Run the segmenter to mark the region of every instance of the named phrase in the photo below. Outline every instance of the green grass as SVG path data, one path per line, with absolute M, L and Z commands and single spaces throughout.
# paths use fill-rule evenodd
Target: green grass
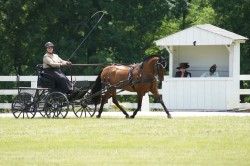
M 63 165 L 151 165 L 250 165 L 250 117 L 195 117 L 175 118 L 170 120 L 165 117 L 138 117 L 135 119 L 124 119 L 120 117 L 103 117 L 102 119 L 88 118 L 84 118 L 78 119 L 74 118 L 68 119 L 26 119 L 0 118 L 0 165 Z

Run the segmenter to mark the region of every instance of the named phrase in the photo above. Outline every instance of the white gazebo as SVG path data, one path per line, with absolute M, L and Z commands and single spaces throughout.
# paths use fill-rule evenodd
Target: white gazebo
M 163 93 L 168 94 L 163 96 L 163 99 L 170 110 L 230 110 L 239 108 L 239 87 L 240 65 L 240 44 L 245 42 L 247 38 L 209 24 L 205 24 L 203 25 L 197 25 L 189 28 L 156 41 L 156 45 L 163 49 L 165 48 L 169 53 L 169 76 L 165 77 L 165 81 L 163 83 Z M 192 78 L 174 78 L 175 72 L 177 71 L 176 67 L 182 62 L 188 62 L 190 66 L 188 70 L 192 74 Z M 213 64 L 217 64 L 217 71 L 221 77 L 215 78 L 202 78 L 200 77 L 203 72 L 208 71 Z

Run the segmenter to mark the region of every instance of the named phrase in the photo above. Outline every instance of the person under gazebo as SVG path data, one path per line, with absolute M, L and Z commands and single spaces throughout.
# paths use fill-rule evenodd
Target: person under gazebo
M 202 77 L 219 77 L 218 71 L 217 73 L 216 71 L 217 65 L 215 64 L 211 66 L 209 70 L 209 71 L 205 72 L 200 76 Z
M 188 67 L 189 69 L 189 64 L 187 63 L 180 63 L 178 67 L 175 69 L 179 69 L 180 70 L 176 72 L 175 77 L 191 77 L 191 73 L 186 70 Z

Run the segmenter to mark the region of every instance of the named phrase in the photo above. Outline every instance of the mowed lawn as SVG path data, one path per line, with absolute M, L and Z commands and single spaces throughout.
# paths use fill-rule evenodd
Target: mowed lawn
M 26 119 L 0 118 L 0 165 L 8 166 L 9 165 L 87 165 L 182 165 L 250 165 L 250 117 L 178 117 L 170 120 L 165 117 L 138 117 L 134 119 L 125 119 L 121 117 L 104 117 L 100 119 L 88 118 L 48 119 L 44 118 Z

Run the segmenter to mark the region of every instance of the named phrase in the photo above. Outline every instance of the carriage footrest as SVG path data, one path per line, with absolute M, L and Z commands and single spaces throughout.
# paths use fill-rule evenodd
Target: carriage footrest
M 69 96 L 69 98 L 68 96 L 69 101 L 75 100 L 79 100 L 80 99 L 86 94 L 88 90 L 74 90 Z

